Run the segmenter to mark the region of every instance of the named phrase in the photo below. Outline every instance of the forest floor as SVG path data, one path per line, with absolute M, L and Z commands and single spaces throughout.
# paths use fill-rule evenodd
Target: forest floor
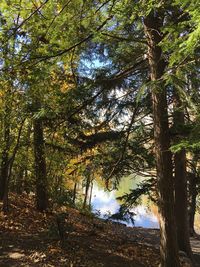
M 8 214 L 0 213 L 0 267 L 18 267 L 22 266 L 53 267 L 141 267 L 153 267 L 159 265 L 159 231 L 155 229 L 149 229 L 134 227 L 128 227 L 118 224 L 104 221 L 95 217 L 86 215 L 72 208 L 66 208 L 57 212 L 43 214 L 36 211 L 33 199 L 24 194 L 20 196 L 11 193 L 10 209 Z M 200 239 L 191 240 L 196 259 L 200 267 Z M 58 227 L 61 230 L 59 235 Z

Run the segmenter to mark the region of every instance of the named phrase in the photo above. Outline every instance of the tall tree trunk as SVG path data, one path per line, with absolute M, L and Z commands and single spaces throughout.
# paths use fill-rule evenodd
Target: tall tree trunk
M 43 124 L 41 119 L 35 119 L 33 123 L 34 131 L 34 144 L 35 164 L 36 185 L 36 205 L 38 210 L 42 212 L 46 210 L 48 206 L 47 187 L 46 163 L 45 154 L 45 150 L 43 132 Z
M 188 212 L 187 188 L 187 184 L 186 161 L 186 154 L 184 149 L 174 154 L 175 176 L 175 209 L 177 229 L 177 235 L 179 250 L 186 252 L 189 258 L 193 259 L 190 243 Z M 180 137 L 182 128 L 185 122 L 184 117 L 184 112 L 182 106 L 182 102 L 177 92 L 174 89 L 174 112 L 173 116 L 174 122 L 174 128 L 176 132 L 177 142 Z
M 0 200 L 4 200 L 3 199 L 5 193 L 6 185 L 8 177 L 9 168 L 8 157 L 8 151 L 6 151 L 4 150 L 2 154 L 2 158 L 0 174 Z
M 93 181 L 91 181 L 90 191 L 89 202 L 89 206 L 91 207 L 92 198 L 93 188 Z
M 188 173 L 188 187 L 189 199 L 188 204 L 189 222 L 189 228 L 190 236 L 195 236 L 196 234 L 194 227 L 195 216 L 196 208 L 196 198 L 198 193 L 197 190 L 197 183 L 198 181 L 197 174 L 193 173 Z
M 85 193 L 83 205 L 83 209 L 85 209 L 87 204 L 88 194 L 89 194 L 90 180 L 90 174 L 87 174 L 86 183 L 85 189 Z
M 7 177 L 5 185 L 5 189 L 3 199 L 3 211 L 6 212 L 7 212 L 9 208 L 8 203 L 8 199 L 9 187 L 10 179 L 12 174 L 12 170 L 15 159 L 19 146 L 21 134 L 23 126 L 25 120 L 23 120 L 19 129 L 18 135 L 17 137 L 16 144 L 13 150 L 12 154 L 13 155 L 9 157 L 8 162 L 8 166 Z
M 170 150 L 170 142 L 168 118 L 166 91 L 159 80 L 163 75 L 166 64 L 162 56 L 162 51 L 158 44 L 162 39 L 162 33 L 160 29 L 162 27 L 163 23 L 162 19 L 156 13 L 152 12 L 144 19 L 144 28 L 148 44 L 148 59 L 150 68 L 151 80 L 154 85 L 151 92 L 152 96 L 153 108 L 154 130 L 155 152 L 157 172 L 158 192 L 159 196 L 160 224 L 161 246 L 160 244 L 161 260 L 161 267 L 179 267 L 180 265 L 178 253 L 178 247 L 177 242 L 174 206 L 174 193 L 172 167 L 172 158 Z
M 3 200 L 5 194 L 7 181 L 8 180 L 9 170 L 9 156 L 10 138 L 10 127 L 9 123 L 7 119 L 7 116 L 5 116 L 4 127 L 4 148 L 2 152 L 1 166 L 0 173 L 0 200 Z
M 77 186 L 77 182 L 74 183 L 73 196 L 73 200 L 72 200 L 75 205 L 76 200 Z

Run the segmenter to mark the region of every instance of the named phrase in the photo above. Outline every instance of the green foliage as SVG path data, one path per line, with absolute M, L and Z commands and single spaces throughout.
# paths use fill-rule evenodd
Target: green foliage
M 87 206 L 87 207 L 83 209 L 84 208 L 80 208 L 79 210 L 82 215 L 88 217 L 89 218 L 93 218 L 97 216 L 96 214 L 92 212 L 92 207 L 88 205 Z
M 52 199 L 53 203 L 55 203 L 59 206 L 69 206 L 74 207 L 73 198 L 73 191 L 65 189 L 61 190 L 63 189 L 59 190 L 62 192 L 51 192 L 50 198 Z
M 129 208 L 128 209 L 126 205 L 121 205 L 118 212 L 114 214 L 112 214 L 109 218 L 109 220 L 120 221 L 124 221 L 128 223 L 132 223 L 133 226 L 134 224 L 134 216 L 136 215 L 135 213 L 130 211 Z
M 171 127 L 172 140 L 178 131 L 182 133 L 177 144 L 173 139 L 171 150 L 176 152 L 184 148 L 188 151 L 198 151 L 200 144 L 198 115 L 199 111 L 199 65 L 197 58 L 199 54 L 200 17 L 199 6 L 195 0 L 173 1 L 134 1 L 129 0 L 111 1 L 85 1 L 81 0 L 67 1 L 60 0 L 38 1 L 28 1 L 2 0 L 0 4 L 0 70 L 1 74 L 0 89 L 0 165 L 4 154 L 8 155 L 8 159 L 12 158 L 21 123 L 25 120 L 12 170 L 10 188 L 14 189 L 16 185 L 26 191 L 35 191 L 35 180 L 33 138 L 32 124 L 34 120 L 41 120 L 44 128 L 45 152 L 49 196 L 60 205 L 73 205 L 73 187 L 75 183 L 82 184 L 88 174 L 92 174 L 95 179 L 106 181 L 108 188 L 117 188 L 120 180 L 124 175 L 145 173 L 155 168 L 153 140 L 152 103 L 149 92 L 154 88 L 167 91 L 170 116 L 171 114 L 172 88 L 176 88 L 183 102 L 184 109 L 189 113 L 187 126 L 176 125 L 176 129 Z M 147 40 L 143 27 L 143 20 L 146 15 L 160 13 L 164 21 L 162 29 L 163 37 L 160 43 L 163 53 L 163 57 L 168 63 L 164 75 L 159 81 L 149 82 L 149 68 L 147 60 Z M 155 201 L 155 180 L 152 178 L 144 182 L 122 198 L 131 206 L 139 203 L 140 196 L 144 194 Z M 77 206 L 82 206 L 82 191 L 77 193 Z M 122 217 L 127 215 L 125 206 L 120 210 Z M 90 214 L 92 208 L 88 206 L 85 212 Z M 93 166 L 87 174 L 88 166 Z M 5 132 L 10 132 L 5 139 Z
M 119 200 L 124 202 L 123 206 L 129 208 L 131 208 L 139 204 L 142 196 L 147 195 L 150 200 L 154 202 L 158 201 L 157 200 L 156 193 L 156 179 L 154 178 L 151 178 L 144 180 L 140 183 L 139 183 L 135 189 L 131 189 L 130 192 L 122 196 L 117 198 Z
M 183 125 L 179 125 L 178 128 L 174 129 L 174 131 L 172 127 L 172 134 L 174 133 L 176 136 L 177 131 L 182 134 L 182 138 L 180 138 L 178 143 L 176 142 L 171 146 L 171 150 L 174 154 L 175 153 L 183 149 L 184 149 L 189 152 L 198 152 L 200 148 L 200 137 L 199 132 L 200 134 L 200 129 L 199 118 L 197 117 L 195 121 L 192 123 Z

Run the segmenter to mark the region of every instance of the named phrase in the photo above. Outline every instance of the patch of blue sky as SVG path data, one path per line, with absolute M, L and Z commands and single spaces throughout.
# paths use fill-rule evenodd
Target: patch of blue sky
M 80 61 L 78 70 L 79 72 L 80 73 L 85 76 L 92 79 L 95 75 L 98 69 L 99 70 L 108 69 L 111 64 L 111 62 L 109 61 L 101 61 L 101 60 L 97 58 L 89 59 L 84 58 Z
M 111 69 L 112 61 L 109 59 L 107 50 L 104 48 L 96 47 L 98 48 L 94 48 L 94 50 L 96 49 L 98 50 L 91 53 L 88 49 L 88 52 L 83 53 L 80 60 L 78 69 L 81 74 L 91 78 L 95 77 L 96 72 L 100 70 L 106 69 L 111 71 L 113 69 L 113 65 Z

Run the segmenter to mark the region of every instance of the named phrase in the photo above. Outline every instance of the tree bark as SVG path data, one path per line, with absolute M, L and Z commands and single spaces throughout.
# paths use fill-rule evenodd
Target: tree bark
M 87 204 L 87 201 L 89 192 L 90 184 L 90 174 L 87 174 L 86 180 L 85 193 L 83 205 L 83 209 L 85 209 Z
M 179 250 L 186 252 L 189 258 L 193 259 L 190 243 L 188 212 L 187 186 L 186 158 L 186 153 L 184 149 L 179 150 L 174 156 L 175 174 L 175 209 L 177 229 L 177 235 Z M 182 127 L 185 123 L 184 116 L 184 112 L 182 108 L 182 102 L 177 92 L 174 89 L 174 112 L 173 116 L 174 124 L 174 128 L 177 136 L 176 140 L 180 139 L 181 131 Z
M 75 205 L 76 200 L 77 186 L 77 182 L 74 183 L 73 196 L 73 200 L 72 200 Z
M 161 257 L 161 267 L 179 267 L 180 265 L 178 254 L 178 247 L 177 242 L 175 217 L 174 206 L 174 189 L 173 184 L 172 161 L 172 156 L 170 150 L 170 142 L 168 116 L 167 103 L 166 91 L 159 79 L 164 75 L 164 71 L 166 64 L 162 56 L 162 51 L 158 43 L 162 40 L 162 33 L 160 29 L 164 23 L 160 15 L 159 17 L 155 12 L 151 12 L 144 20 L 144 28 L 148 45 L 148 59 L 150 68 L 151 80 L 154 86 L 151 91 L 153 107 L 154 131 L 155 151 L 157 174 L 158 191 L 159 199 L 158 199 L 160 215 L 160 227 L 161 243 L 160 247 Z
M 189 221 L 189 228 L 190 236 L 195 236 L 196 234 L 194 227 L 195 216 L 196 208 L 196 198 L 198 193 L 197 188 L 197 183 L 198 181 L 197 174 L 193 173 L 188 173 L 188 185 L 189 201 L 188 205 Z
M 92 200 L 93 186 L 93 181 L 91 181 L 90 191 L 89 202 L 89 206 L 91 207 Z
M 0 200 L 4 200 L 3 199 L 5 193 L 6 185 L 8 177 L 9 168 L 8 157 L 8 151 L 4 150 L 2 154 L 2 158 L 0 174 Z
M 22 130 L 24 123 L 25 120 L 23 120 L 19 129 L 18 135 L 17 137 L 16 144 L 13 150 L 12 154 L 13 155 L 9 157 L 7 167 L 8 167 L 7 174 L 7 178 L 6 180 L 4 193 L 3 200 L 3 211 L 6 212 L 7 212 L 9 208 L 8 203 L 8 201 L 9 185 L 12 173 L 12 170 L 15 159 L 19 146 L 21 135 Z
M 45 149 L 43 131 L 43 124 L 41 119 L 35 119 L 33 123 L 34 131 L 34 144 L 35 164 L 36 185 L 36 206 L 38 210 L 42 212 L 46 210 L 47 210 L 48 206 L 47 187 L 46 163 L 45 154 Z
M 0 174 L 0 200 L 3 200 L 5 194 L 7 181 L 8 180 L 9 170 L 9 156 L 10 138 L 10 127 L 9 123 L 7 119 L 7 116 L 5 116 L 4 127 L 4 148 L 2 152 L 2 156 Z

